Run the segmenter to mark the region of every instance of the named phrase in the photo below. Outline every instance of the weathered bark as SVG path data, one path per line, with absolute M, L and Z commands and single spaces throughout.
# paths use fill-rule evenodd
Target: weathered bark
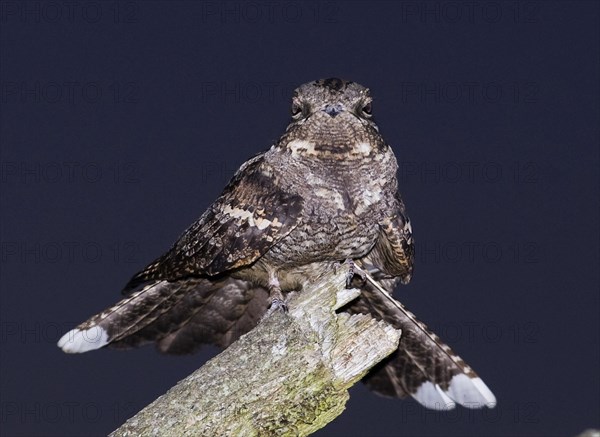
M 258 326 L 142 410 L 110 435 L 115 436 L 149 435 L 210 436 L 307 435 L 323 427 L 341 413 L 349 396 L 347 389 L 362 378 L 367 371 L 397 348 L 401 332 L 366 315 L 338 314 L 334 311 L 358 296 L 359 291 L 345 289 L 345 272 L 341 271 L 329 275 L 288 299 L 289 313 L 277 310 L 265 317 Z

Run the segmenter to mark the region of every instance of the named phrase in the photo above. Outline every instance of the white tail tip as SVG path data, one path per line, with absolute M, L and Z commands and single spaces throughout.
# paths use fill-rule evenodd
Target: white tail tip
M 448 390 L 444 391 L 440 386 L 429 381 L 425 381 L 412 396 L 416 400 L 425 407 L 440 411 L 450 410 L 456 407 L 456 403 L 468 408 L 481 408 L 485 407 L 492 408 L 496 406 L 496 398 L 490 390 L 480 378 L 471 378 L 464 374 L 456 374 L 450 381 Z
M 422 405 L 430 409 L 441 411 L 447 411 L 455 408 L 455 402 L 445 394 L 443 390 L 436 384 L 429 381 L 425 381 L 412 396 L 416 400 Z
M 96 326 L 85 330 L 75 329 L 68 332 L 61 337 L 57 344 L 65 353 L 81 353 L 100 348 L 108 344 L 108 334 L 104 329 L 98 326 Z
M 464 374 L 457 374 L 452 379 L 447 392 L 451 398 L 463 406 L 469 408 L 480 408 L 485 407 L 492 408 L 496 406 L 496 399 L 493 393 L 479 377 L 471 378 Z

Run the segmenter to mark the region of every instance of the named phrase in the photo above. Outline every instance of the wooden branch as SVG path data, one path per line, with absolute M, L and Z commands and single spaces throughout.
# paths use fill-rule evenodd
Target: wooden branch
M 360 291 L 345 289 L 345 271 L 332 272 L 301 292 L 293 294 L 288 300 L 289 314 L 278 310 L 267 315 L 258 326 L 142 410 L 111 434 L 111 436 L 165 435 L 190 436 L 210 436 L 307 435 L 323 427 L 341 413 L 349 396 L 347 389 L 362 378 L 369 369 L 398 348 L 400 331 L 365 315 L 338 314 L 334 311 L 357 297 Z

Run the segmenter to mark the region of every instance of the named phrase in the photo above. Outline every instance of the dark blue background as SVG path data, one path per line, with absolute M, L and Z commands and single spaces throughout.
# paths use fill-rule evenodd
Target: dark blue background
M 317 435 L 538 436 L 571 435 L 599 425 L 599 269 L 598 235 L 599 7 L 597 2 L 316 2 L 282 1 L 245 3 L 132 1 L 70 2 L 1 2 L 1 262 L 1 431 L 3 435 L 104 435 L 215 354 L 214 347 L 190 357 L 161 356 L 151 347 L 125 352 L 107 350 L 67 357 L 54 344 L 63 332 L 119 299 L 119 290 L 131 275 L 162 252 L 205 210 L 243 160 L 273 144 L 288 123 L 291 92 L 296 85 L 319 78 L 339 75 L 370 87 L 375 97 L 374 115 L 400 160 L 400 186 L 413 223 L 418 252 L 414 280 L 395 295 L 443 337 L 477 370 L 499 399 L 495 410 L 433 413 L 412 402 L 379 398 L 360 385 L 353 388 L 346 412 Z

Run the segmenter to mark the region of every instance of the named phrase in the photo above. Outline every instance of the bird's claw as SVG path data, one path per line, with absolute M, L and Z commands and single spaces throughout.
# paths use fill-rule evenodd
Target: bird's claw
M 360 269 L 352 259 L 347 259 L 343 262 L 334 264 L 334 271 L 336 274 L 338 269 L 343 265 L 347 266 L 346 279 L 346 287 L 351 289 L 351 282 L 355 275 L 358 275 L 363 281 L 366 280 L 366 276 L 362 269 Z
M 284 300 L 278 298 L 274 298 L 271 303 L 271 308 L 277 309 L 281 309 L 284 313 L 287 313 L 288 311 L 288 307 Z
M 267 312 L 268 316 L 274 312 L 279 310 L 283 312 L 285 314 L 287 314 L 289 310 L 287 305 L 284 300 L 276 297 L 271 300 L 271 304 Z

